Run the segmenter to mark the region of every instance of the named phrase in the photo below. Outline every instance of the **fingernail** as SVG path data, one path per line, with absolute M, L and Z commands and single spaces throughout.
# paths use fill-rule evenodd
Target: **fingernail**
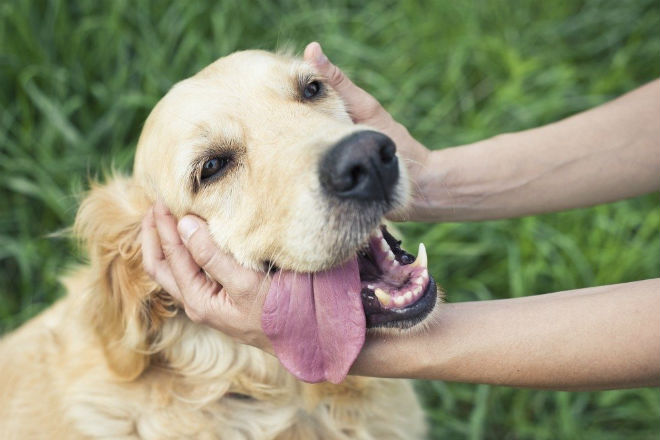
M 178 230 L 182 237 L 184 241 L 188 241 L 188 240 L 192 235 L 199 227 L 199 222 L 195 219 L 188 216 L 184 216 L 178 223 Z

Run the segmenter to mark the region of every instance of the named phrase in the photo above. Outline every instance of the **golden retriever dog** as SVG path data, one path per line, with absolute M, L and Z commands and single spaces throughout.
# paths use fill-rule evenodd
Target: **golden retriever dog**
M 132 177 L 114 176 L 104 185 L 94 185 L 78 211 L 73 233 L 83 242 L 90 261 L 63 279 L 68 295 L 0 342 L 0 439 L 181 439 L 414 439 L 425 437 L 424 416 L 409 381 L 345 376 L 369 331 L 416 331 L 436 305 L 436 286 L 426 269 L 426 255 L 422 246 L 416 260 L 381 224 L 385 214 L 405 205 L 409 193 L 406 172 L 389 137 L 363 126 L 353 124 L 339 96 L 301 59 L 259 51 L 244 51 L 222 58 L 192 77 L 175 85 L 150 113 L 139 140 Z M 143 217 L 159 197 L 177 218 L 191 212 L 207 220 L 215 242 L 246 267 L 274 273 L 262 316 L 263 327 L 279 359 L 188 319 L 171 297 L 144 272 L 139 234 Z

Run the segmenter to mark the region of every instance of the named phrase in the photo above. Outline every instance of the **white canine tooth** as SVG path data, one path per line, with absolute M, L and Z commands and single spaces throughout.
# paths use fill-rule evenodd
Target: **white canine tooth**
M 389 306 L 392 300 L 391 296 L 386 292 L 380 288 L 376 288 L 374 292 L 380 303 L 384 306 Z
M 420 295 L 422 291 L 422 289 L 421 285 L 416 287 L 415 287 L 413 291 L 413 294 L 416 296 Z
M 394 297 L 394 301 L 395 305 L 400 307 L 401 306 L 404 304 L 405 300 L 403 296 L 399 296 L 395 298 Z
M 368 289 L 373 290 L 374 290 L 374 285 L 370 284 L 368 284 L 367 287 Z
M 406 302 L 407 302 L 411 301 L 413 297 L 413 293 L 411 291 L 407 291 L 404 296 Z
M 395 261 L 395 257 L 392 251 L 390 249 L 387 254 L 386 258 L 391 262 Z
M 425 268 L 421 275 L 421 277 L 425 282 L 428 278 L 428 272 Z
M 426 250 L 424 244 L 420 242 L 418 250 L 418 254 L 416 259 L 412 264 L 413 266 L 417 266 L 426 268 L 428 263 Z
M 419 284 L 421 286 L 423 284 L 423 280 L 421 275 L 416 278 L 415 278 L 413 282 L 416 284 Z
M 384 238 L 381 238 L 380 243 L 380 247 L 383 252 L 386 252 L 390 250 L 390 248 L 388 244 Z

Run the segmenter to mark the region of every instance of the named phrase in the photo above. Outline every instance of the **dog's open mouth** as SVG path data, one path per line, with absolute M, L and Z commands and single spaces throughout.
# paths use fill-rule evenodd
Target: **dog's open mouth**
M 343 380 L 364 344 L 367 327 L 409 328 L 424 319 L 434 307 L 437 295 L 435 283 L 428 273 L 426 252 L 422 244 L 417 258 L 400 248 L 400 243 L 382 225 L 371 234 L 366 244 L 352 258 L 337 266 L 315 273 L 298 273 L 281 269 L 274 275 L 262 312 L 262 328 L 272 343 L 275 353 L 284 366 L 299 379 L 310 382 L 327 381 L 338 383 Z
M 371 328 L 382 327 L 409 328 L 424 319 L 434 307 L 437 295 L 437 288 L 427 269 L 427 257 L 424 245 L 420 243 L 417 258 L 401 248 L 401 242 L 395 239 L 387 230 L 385 226 L 380 226 L 369 238 L 367 245 L 359 251 L 357 259 L 361 284 L 361 295 L 367 326 Z

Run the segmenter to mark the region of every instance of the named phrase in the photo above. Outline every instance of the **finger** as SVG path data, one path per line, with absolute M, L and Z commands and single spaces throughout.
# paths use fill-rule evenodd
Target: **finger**
M 304 59 L 311 64 L 322 75 L 327 78 L 328 82 L 337 92 L 347 106 L 351 115 L 356 122 L 361 123 L 373 118 L 378 112 L 382 108 L 376 99 L 368 93 L 356 85 L 344 74 L 342 70 L 329 61 L 318 42 L 312 42 L 307 45 L 304 52 Z
M 141 231 L 141 237 L 143 264 L 145 270 L 154 281 L 158 283 L 161 287 L 176 299 L 181 301 L 181 294 L 171 271 L 163 253 L 154 218 L 153 209 L 150 209 L 143 219 Z
M 264 274 L 245 268 L 238 263 L 235 258 L 219 249 L 212 238 L 207 225 L 202 219 L 192 215 L 187 215 L 179 221 L 178 226 L 179 232 L 196 263 L 203 268 L 210 276 L 221 284 L 231 296 L 242 294 L 256 293 L 264 276 Z
M 179 236 L 176 226 L 176 221 L 167 208 L 160 202 L 154 206 L 154 216 L 157 229 L 162 245 L 163 252 L 171 270 L 175 281 L 181 293 L 183 303 L 194 308 L 199 304 L 201 298 L 217 293 L 220 289 L 219 285 L 204 274 L 192 257 Z

